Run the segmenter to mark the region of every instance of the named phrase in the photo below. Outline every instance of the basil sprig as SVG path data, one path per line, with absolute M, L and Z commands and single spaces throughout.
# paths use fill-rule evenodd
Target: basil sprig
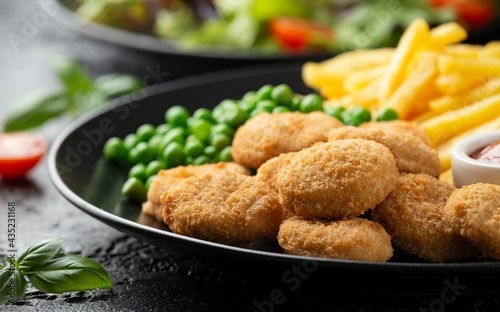
M 63 86 L 62 90 L 55 92 L 46 92 L 29 94 L 12 103 L 8 109 L 4 127 L 6 132 L 20 131 L 40 126 L 49 120 L 64 114 L 68 112 L 75 116 L 82 114 L 106 103 L 113 98 L 118 96 L 136 91 L 144 87 L 143 82 L 135 76 L 124 74 L 110 74 L 101 76 L 93 80 L 86 69 L 80 64 L 74 60 L 66 56 L 60 55 L 54 55 L 49 59 L 49 64 Z
M 9 302 L 13 302 L 24 296 L 27 288 L 27 282 L 25 278 L 26 276 L 33 286 L 41 291 L 48 293 L 55 293 L 59 294 L 64 292 L 81 291 L 85 291 L 95 289 L 108 289 L 112 288 L 112 282 L 106 270 L 98 263 L 91 259 L 77 255 L 58 253 L 64 238 L 50 238 L 34 244 L 33 244 L 15 261 L 12 259 L 6 259 L 9 265 L 0 267 L 0 304 L 4 304 Z

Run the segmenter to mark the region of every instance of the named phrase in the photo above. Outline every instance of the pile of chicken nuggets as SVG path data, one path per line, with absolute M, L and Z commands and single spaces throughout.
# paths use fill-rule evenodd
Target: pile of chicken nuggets
M 427 261 L 436 262 L 455 261 L 480 256 L 500 259 L 500 185 L 476 184 L 458 189 L 447 183 L 437 179 L 440 169 L 440 162 L 426 135 L 417 125 L 407 121 L 369 122 L 357 127 L 345 126 L 335 118 L 321 112 L 308 113 L 287 112 L 275 114 L 262 113 L 250 119 L 238 129 L 233 140 L 232 153 L 234 162 L 181 167 L 160 171 L 148 192 L 148 201 L 143 204 L 143 212 L 165 222 L 174 233 L 224 244 L 239 245 L 274 236 L 285 253 L 304 256 L 384 262 L 394 257 L 394 247 Z M 255 169 L 257 173 L 253 176 L 247 168 Z

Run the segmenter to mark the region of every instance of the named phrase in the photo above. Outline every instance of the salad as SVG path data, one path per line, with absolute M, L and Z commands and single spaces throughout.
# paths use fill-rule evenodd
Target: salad
M 284 53 L 294 55 L 317 53 L 335 53 L 348 50 L 395 45 L 405 28 L 416 18 L 423 18 L 431 24 L 437 24 L 455 20 L 471 30 L 486 26 L 496 18 L 497 12 L 496 2 L 492 0 L 469 1 L 463 0 L 405 0 L 397 1 L 375 0 L 246 0 L 75 0 L 71 5 L 76 14 L 89 20 L 129 31 L 151 35 L 174 41 L 183 49 L 223 48 L 231 50 L 251 50 L 264 53 Z

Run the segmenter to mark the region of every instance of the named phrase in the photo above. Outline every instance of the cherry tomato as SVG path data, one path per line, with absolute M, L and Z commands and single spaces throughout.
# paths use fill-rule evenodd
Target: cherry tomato
M 14 132 L 12 133 L 0 134 L 0 175 L 5 179 L 20 179 L 26 176 L 29 170 L 36 166 L 36 165 L 47 151 L 48 145 L 47 141 L 42 137 L 34 133 L 28 132 Z
M 431 5 L 435 7 L 449 6 L 454 9 L 457 15 L 459 20 L 472 28 L 478 28 L 483 26 L 487 24 L 493 20 L 497 11 L 494 1 L 490 0 L 430 0 Z
M 333 38 L 333 30 L 328 26 L 315 22 L 299 18 L 285 17 L 278 17 L 270 21 L 270 32 L 272 37 L 281 45 L 286 49 L 295 52 L 299 52 L 304 50 L 321 42 L 326 43 L 330 42 Z

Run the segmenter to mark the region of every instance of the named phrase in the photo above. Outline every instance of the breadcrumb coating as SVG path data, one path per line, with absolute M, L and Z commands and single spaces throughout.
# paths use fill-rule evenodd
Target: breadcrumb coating
M 291 158 L 286 161 L 275 178 L 275 184 L 279 192 L 279 198 L 282 205 L 299 216 L 311 219 L 315 218 L 346 219 L 361 215 L 383 200 L 394 188 L 399 178 L 399 174 L 395 162 L 394 157 L 386 147 L 374 141 L 359 139 L 350 139 L 318 143 L 297 153 Z
M 454 191 L 448 200 L 445 207 L 445 211 L 455 231 L 469 240 L 473 245 L 477 247 L 487 256 L 500 260 L 500 185 L 495 185 L 482 183 L 478 183 L 460 188 Z
M 329 130 L 343 125 L 339 120 L 322 112 L 303 113 L 297 112 L 285 112 L 280 114 L 262 113 L 250 119 L 237 130 L 232 144 L 232 156 L 235 161 L 243 165 L 256 169 L 268 160 L 283 153 L 299 151 L 304 148 L 308 147 L 317 142 L 327 142 Z
M 393 245 L 408 253 L 433 262 L 440 262 L 463 259 L 475 255 L 477 251 L 461 237 L 451 230 L 451 226 L 444 214 L 444 209 L 447 199 L 456 188 L 427 174 L 402 174 L 398 185 L 393 192 L 372 211 L 371 216 L 385 228 L 392 238 Z
M 256 175 L 256 177 L 265 182 L 274 190 L 277 191 L 275 184 L 275 177 L 280 170 L 283 165 L 287 160 L 292 158 L 297 152 L 291 152 L 289 153 L 284 153 L 276 157 L 270 159 L 258 168 Z
M 179 234 L 219 243 L 236 245 L 257 240 L 269 236 L 276 235 L 280 224 L 284 217 L 284 211 L 277 198 L 277 194 L 273 191 L 263 182 L 255 178 L 229 171 L 219 171 L 196 175 L 183 181 L 162 195 L 163 211 L 163 218 L 173 232 Z
M 367 122 L 360 125 L 360 128 L 378 129 L 387 130 L 392 130 L 397 132 L 404 133 L 417 137 L 423 141 L 427 145 L 431 146 L 431 141 L 426 133 L 417 123 L 403 120 L 394 120 L 390 121 L 377 121 Z
M 220 162 L 218 163 L 212 164 L 180 166 L 166 170 L 160 170 L 156 177 L 150 185 L 147 196 L 147 201 L 142 204 L 142 213 L 155 217 L 157 220 L 163 222 L 161 198 L 161 195 L 184 180 L 195 175 L 215 171 L 228 170 L 247 175 L 251 174 L 249 170 L 242 166 L 234 162 Z
M 384 262 L 393 257 L 393 250 L 390 236 L 379 223 L 360 218 L 356 218 L 349 220 L 336 221 L 316 220 L 307 220 L 296 217 L 286 220 L 281 224 L 278 235 L 278 241 L 280 245 L 287 254 L 315 257 L 344 259 L 368 261 Z
M 372 140 L 384 145 L 389 149 L 394 156 L 398 169 L 403 172 L 416 173 L 425 173 L 437 177 L 441 170 L 441 164 L 437 152 L 428 145 L 424 143 L 418 138 L 412 135 L 400 132 L 396 132 L 388 129 L 360 128 L 348 126 L 331 130 L 329 134 L 329 141 L 335 140 L 359 138 L 363 139 Z

